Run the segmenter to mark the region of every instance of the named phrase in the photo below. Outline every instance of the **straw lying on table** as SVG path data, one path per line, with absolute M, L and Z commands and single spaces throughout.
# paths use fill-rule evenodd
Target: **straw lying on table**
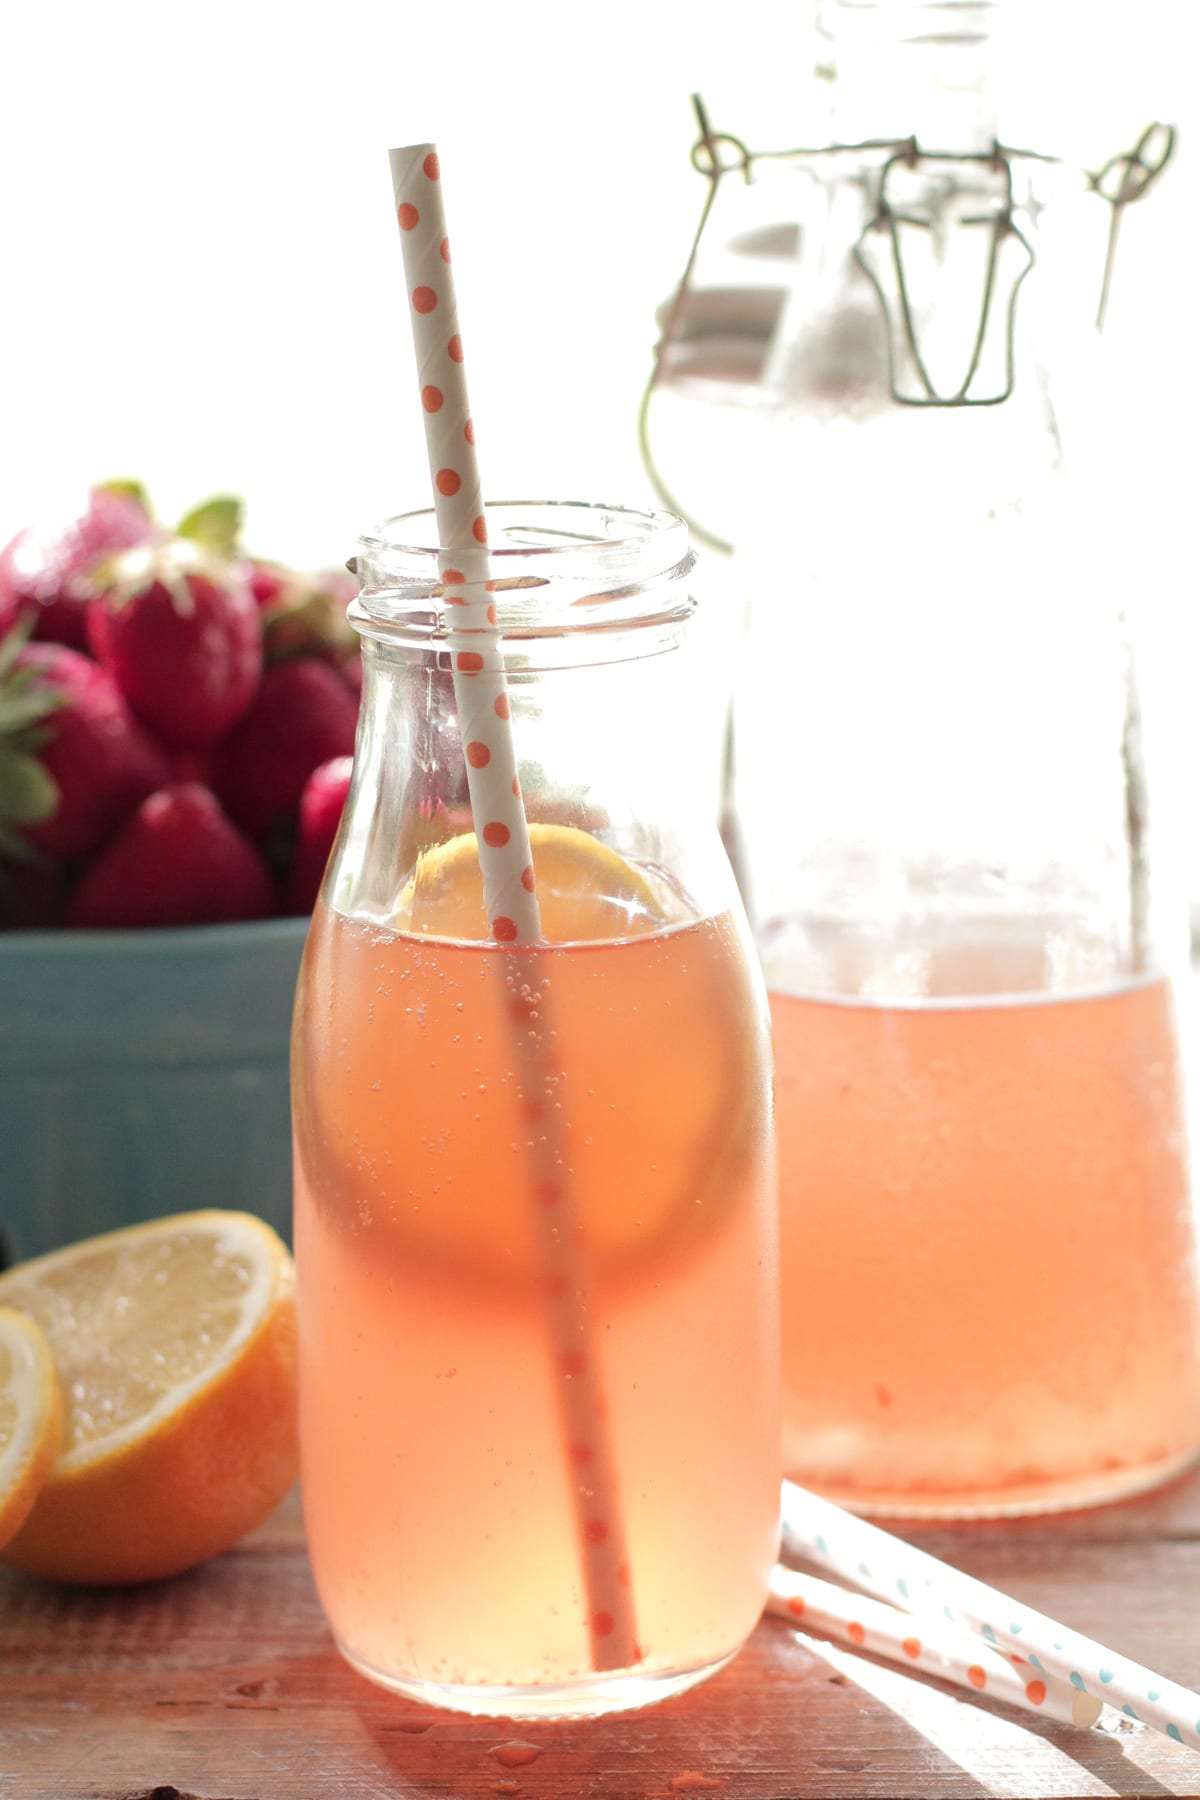
M 510 956 L 514 1040 L 524 1097 L 536 1109 L 549 1083 L 543 1041 L 549 1034 L 546 1003 L 537 986 L 542 973 L 520 950 L 541 940 L 534 867 L 518 776 L 499 624 L 491 579 L 482 489 L 467 389 L 436 147 L 423 144 L 390 151 L 396 217 L 400 230 L 438 530 L 440 575 L 449 626 L 447 638 L 490 933 Z M 569 1471 L 593 1669 L 625 1669 L 639 1661 L 623 1516 L 596 1346 L 587 1315 L 587 1267 L 578 1239 L 572 1192 L 554 1130 L 535 1126 L 531 1138 L 531 1194 L 543 1279 L 545 1319 L 555 1361 L 563 1459 Z
M 1160 1676 L 788 1481 L 783 1484 L 783 1546 L 891 1604 L 887 1611 L 905 1614 L 913 1627 L 939 1617 L 982 1649 L 996 1652 L 1009 1663 L 1031 1671 L 1031 1679 L 1095 1702 L 1117 1706 L 1124 1714 L 1194 1749 L 1200 1749 L 1200 1695 Z
M 915 1668 L 973 1692 L 1079 1728 L 1093 1725 L 1102 1713 L 1102 1702 L 1053 1678 L 1038 1675 L 1031 1667 L 1017 1668 L 990 1645 L 934 1616 L 920 1616 L 778 1565 L 771 1578 L 769 1609 L 797 1624 L 905 1666 Z

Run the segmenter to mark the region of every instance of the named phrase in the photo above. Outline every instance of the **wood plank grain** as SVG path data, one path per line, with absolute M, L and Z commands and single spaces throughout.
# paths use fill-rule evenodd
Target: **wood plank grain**
M 764 1621 L 736 1663 L 702 1688 L 645 1712 L 598 1722 L 517 1726 L 418 1708 L 371 1686 L 343 1664 L 333 1648 L 312 1587 L 295 1497 L 236 1551 L 177 1581 L 125 1592 L 74 1592 L 0 1576 L 0 1796 L 7 1800 L 107 1800 L 176 1793 L 204 1800 L 301 1800 L 308 1795 L 370 1800 L 377 1796 L 516 1796 L 516 1800 L 672 1800 L 691 1793 L 736 1800 L 967 1800 L 986 1795 L 1064 1800 L 1069 1796 L 1200 1794 L 1200 1758 L 1138 1727 L 1083 1735 L 962 1697 L 940 1685 L 805 1637 L 778 1621 Z M 956 1559 L 979 1575 L 1193 1685 L 1200 1684 L 1200 1655 L 1186 1598 L 1200 1580 L 1200 1542 L 1117 1531 L 1110 1539 L 1076 1535 L 1061 1521 L 1050 1546 L 1040 1532 L 956 1532 Z M 515 1740 L 537 1749 L 532 1760 L 509 1767 L 495 1752 Z

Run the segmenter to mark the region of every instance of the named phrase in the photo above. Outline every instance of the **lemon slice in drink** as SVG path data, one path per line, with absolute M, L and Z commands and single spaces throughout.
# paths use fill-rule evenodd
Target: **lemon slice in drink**
M 25 1521 L 45 1483 L 60 1446 L 62 1409 L 59 1388 L 49 1345 L 34 1321 L 5 1307 L 0 1310 L 0 1547 L 10 1540 Z
M 546 943 L 514 952 L 488 945 L 474 838 L 461 836 L 431 850 L 402 894 L 395 931 L 320 914 L 310 941 L 301 993 L 295 1112 L 301 1176 L 317 1210 L 357 1238 L 376 1262 L 395 1257 L 398 1278 L 474 1277 L 497 1293 L 526 1290 L 542 1269 L 545 1231 L 566 1233 L 603 1279 L 653 1271 L 661 1254 L 683 1253 L 733 1210 L 764 1149 L 767 1079 L 757 995 L 744 978 L 745 949 L 733 918 L 696 918 L 681 897 L 584 831 L 535 824 L 534 853 Z
M 179 1572 L 226 1548 L 268 1514 L 290 1486 L 297 1468 L 293 1270 L 287 1249 L 267 1225 L 249 1215 L 208 1211 L 163 1219 L 94 1238 L 19 1265 L 0 1275 L 0 1303 L 35 1320 L 50 1343 L 64 1402 L 62 1448 L 22 1527 L 0 1552 L 0 1562 L 52 1579 L 85 1583 L 136 1582 Z
M 536 822 L 529 825 L 542 934 L 551 943 L 629 938 L 659 929 L 672 918 L 684 916 L 680 901 L 654 875 L 633 865 L 587 831 L 562 825 Z M 422 855 L 398 902 L 395 924 L 401 930 L 460 941 L 478 941 L 488 937 L 477 837 L 468 832 L 436 845 Z

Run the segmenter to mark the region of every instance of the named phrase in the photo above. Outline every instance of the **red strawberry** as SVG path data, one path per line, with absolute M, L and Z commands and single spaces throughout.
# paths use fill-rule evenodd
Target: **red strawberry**
M 346 608 L 357 592 L 356 581 L 347 571 L 334 569 L 308 574 L 293 573 L 269 596 L 261 600 L 267 662 L 279 662 L 295 656 L 320 655 L 335 666 L 358 652 L 358 637 L 346 618 Z M 258 565 L 260 583 L 265 565 Z
M 269 870 L 259 853 L 233 826 L 209 789 L 195 782 L 162 788 L 145 799 L 107 847 L 84 872 L 70 904 L 68 922 L 74 926 L 111 929 L 191 925 L 263 918 L 273 911 L 274 889 Z
M 297 914 L 310 913 L 315 903 L 343 811 L 353 768 L 352 756 L 333 758 L 313 771 L 301 796 L 295 845 L 287 886 L 287 911 Z
M 261 840 L 294 818 L 304 787 L 315 767 L 333 758 L 353 753 L 358 707 L 347 685 L 333 669 L 318 659 L 303 658 L 266 668 L 257 695 L 250 708 L 215 754 L 213 786 L 230 816 L 254 838 Z
M 215 745 L 247 709 L 258 685 L 262 666 L 262 635 L 258 610 L 242 572 L 232 564 L 212 562 L 183 541 L 165 547 L 132 551 L 114 561 L 108 583 L 88 608 L 88 637 L 95 655 L 113 676 L 134 713 L 171 749 L 189 751 Z
M 59 693 L 63 702 L 44 719 L 45 740 L 38 749 L 38 759 L 58 788 L 58 803 L 52 815 L 26 828 L 28 839 L 53 856 L 70 857 L 86 854 L 103 842 L 139 802 L 169 777 L 166 762 L 160 751 L 135 721 L 111 677 L 88 658 L 55 642 L 28 644 L 17 657 L 17 667 L 37 671 L 36 686 Z
M 30 526 L 18 534 L 0 554 L 0 636 L 13 619 L 27 613 L 34 616 L 34 635 L 82 649 L 86 641 L 86 606 L 94 590 L 90 576 L 97 562 L 110 554 L 152 541 L 159 532 L 135 489 L 118 487 L 93 489 L 83 513 L 51 527 Z
M 288 594 L 298 579 L 294 572 L 282 565 L 252 558 L 246 565 L 248 582 L 257 606 L 264 608 L 286 603 Z

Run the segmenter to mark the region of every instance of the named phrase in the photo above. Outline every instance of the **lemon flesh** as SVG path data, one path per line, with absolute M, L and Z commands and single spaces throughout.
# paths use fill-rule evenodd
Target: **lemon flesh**
M 24 1523 L 46 1481 L 60 1447 L 62 1432 L 62 1408 L 60 1390 L 48 1341 L 33 1320 L 6 1308 L 0 1308 L 0 1546 L 8 1542 Z
M 63 1394 L 62 1449 L 23 1527 L 0 1553 L 0 1560 L 49 1578 L 85 1582 L 138 1581 L 174 1573 L 226 1548 L 269 1513 L 295 1477 L 296 1439 L 294 1274 L 288 1250 L 266 1224 L 248 1215 L 210 1211 L 160 1220 L 98 1237 L 17 1266 L 0 1277 L 0 1302 L 34 1319 L 49 1342 Z
M 534 822 L 529 832 L 542 939 L 552 943 L 616 940 L 643 935 L 689 916 L 681 900 L 655 873 L 633 865 L 593 835 L 576 827 Z M 401 894 L 393 924 L 398 930 L 459 941 L 479 941 L 489 937 L 477 836 L 467 832 L 424 851 Z

